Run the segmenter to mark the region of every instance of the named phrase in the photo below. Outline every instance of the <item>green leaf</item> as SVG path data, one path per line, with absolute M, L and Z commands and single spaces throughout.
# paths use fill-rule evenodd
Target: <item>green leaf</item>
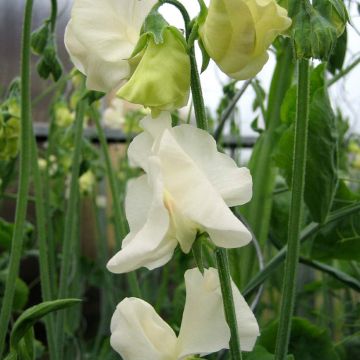
M 309 118 L 309 126 L 308 149 L 306 169 L 305 190 L 304 199 L 314 221 L 321 223 L 325 221 L 328 214 L 331 208 L 338 180 L 337 172 L 338 170 L 338 146 L 337 144 L 338 136 L 335 117 L 333 113 L 326 88 L 324 82 L 324 65 L 321 65 L 312 71 L 311 82 L 311 92 Z M 294 142 L 294 130 L 295 108 L 296 98 L 294 89 L 290 89 L 285 99 L 281 113 L 284 121 L 287 124 L 292 123 L 282 134 L 279 144 L 274 156 L 277 164 L 283 171 L 286 180 L 289 187 L 291 183 L 292 169 L 292 158 Z
M 13 310 L 17 311 L 22 310 L 27 303 L 28 301 L 29 293 L 29 289 L 27 285 L 24 281 L 19 278 L 17 278 L 15 282 L 15 291 L 13 303 Z M 0 297 L 4 296 L 3 295 L 3 291 L 4 289 L 7 276 L 7 271 L 1 271 L 0 274 Z
M 311 255 L 312 258 L 320 260 L 338 259 L 349 260 L 355 260 L 360 261 L 360 212 L 359 212 L 345 218 L 341 221 L 330 224 L 323 228 L 315 238 L 312 244 Z M 344 182 L 340 181 L 335 197 L 335 201 L 342 205 L 358 201 L 360 200 L 358 195 L 351 192 Z
M 22 313 L 15 323 L 11 335 L 10 340 L 11 348 L 15 348 L 19 342 L 25 335 L 30 328 L 40 319 L 44 316 L 52 312 L 66 308 L 80 303 L 82 301 L 79 299 L 63 299 L 59 300 L 49 301 L 33 306 Z
M 333 74 L 335 74 L 336 70 L 341 70 L 343 66 L 345 59 L 347 47 L 347 31 L 345 30 L 342 35 L 338 38 L 334 51 L 331 56 L 328 63 L 328 70 Z
M 302 318 L 294 317 L 292 320 L 292 328 L 289 346 L 289 352 L 293 355 L 295 359 L 310 360 L 339 360 L 338 354 L 335 350 L 327 329 L 321 328 L 312 324 L 307 320 Z M 275 353 L 275 346 L 278 327 L 278 320 L 262 330 L 258 344 L 262 346 L 271 353 Z

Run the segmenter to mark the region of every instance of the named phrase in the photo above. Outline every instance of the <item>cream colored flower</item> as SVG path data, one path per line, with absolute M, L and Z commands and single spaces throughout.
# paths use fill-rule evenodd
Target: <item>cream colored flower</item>
M 287 17 L 287 11 L 283 8 L 279 6 L 275 0 L 211 0 L 206 19 L 199 29 L 200 36 L 204 46 L 210 56 L 217 64 L 221 70 L 231 77 L 240 80 L 248 79 L 256 75 L 262 68 L 268 59 L 267 50 L 276 37 L 290 27 L 291 23 L 291 19 Z
M 205 269 L 203 276 L 198 269 L 187 270 L 185 274 L 186 300 L 180 331 L 178 336 L 164 320 L 157 314 L 152 306 L 141 299 L 133 298 L 126 298 L 119 303 L 111 321 L 111 346 L 121 355 L 124 360 L 136 360 L 140 359 L 155 360 L 171 360 L 184 359 L 192 355 L 198 354 L 202 356 L 225 349 L 229 348 L 230 330 L 226 322 L 223 307 L 223 302 L 217 269 Z M 232 288 L 240 342 L 242 351 L 251 351 L 259 334 L 259 328 L 254 315 L 234 283 L 232 281 Z
M 130 65 L 128 60 L 131 56 L 140 37 L 140 31 L 146 17 L 157 1 L 152 0 L 75 0 L 72 10 L 71 19 L 67 26 L 65 34 L 65 44 L 73 62 L 80 72 L 87 76 L 87 85 L 89 89 L 106 92 L 120 87 L 124 80 L 130 77 Z
M 152 269 L 163 265 L 171 259 L 174 250 L 178 244 L 186 254 L 190 251 L 198 232 L 207 232 L 211 240 L 215 245 L 226 248 L 234 248 L 246 245 L 251 239 L 251 234 L 228 207 L 244 204 L 250 200 L 252 195 L 252 180 L 248 168 L 238 168 L 235 162 L 228 156 L 217 151 L 216 142 L 208 133 L 189 125 L 171 126 L 171 118 L 169 113 L 162 113 L 160 117 L 155 119 L 148 117 L 140 122 L 145 131 L 135 138 L 129 147 L 128 155 L 131 165 L 141 167 L 147 174 L 129 182 L 125 204 L 127 217 L 131 231 L 124 240 L 122 248 L 108 263 L 108 270 L 117 273 L 128 272 L 143 266 Z

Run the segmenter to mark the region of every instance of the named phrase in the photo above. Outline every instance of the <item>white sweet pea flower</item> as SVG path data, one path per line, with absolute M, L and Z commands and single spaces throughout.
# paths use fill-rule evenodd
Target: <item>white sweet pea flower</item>
M 87 85 L 89 89 L 106 92 L 120 87 L 124 80 L 130 77 L 131 71 L 128 60 L 131 56 L 140 37 L 140 31 L 145 18 L 158 0 L 75 0 L 71 14 L 71 19 L 67 26 L 65 34 L 65 45 L 77 69 L 87 76 Z
M 185 272 L 186 301 L 178 337 L 171 328 L 155 311 L 151 305 L 138 298 L 126 298 L 119 303 L 111 321 L 111 346 L 121 355 L 124 360 L 137 360 L 141 359 L 156 360 L 170 360 L 185 359 L 192 355 L 204 356 L 208 354 L 229 348 L 230 331 L 225 318 L 223 307 L 223 302 L 217 269 L 205 269 L 203 276 L 197 268 Z M 242 351 L 251 351 L 259 334 L 259 328 L 253 313 L 233 282 L 232 287 L 240 342 Z
M 247 229 L 231 211 L 228 207 L 244 204 L 250 200 L 252 195 L 252 180 L 248 168 L 238 168 L 235 162 L 228 156 L 217 151 L 216 142 L 207 132 L 188 125 L 182 125 L 172 128 L 169 113 L 162 113 L 158 119 L 148 117 L 140 122 L 145 131 L 136 137 L 130 145 L 128 155 L 131 164 L 142 168 L 147 174 L 129 182 L 125 204 L 127 217 L 131 231 L 124 240 L 122 248 L 108 263 L 108 269 L 113 272 L 120 273 L 131 271 L 143 266 L 152 269 L 163 265 L 169 261 L 178 243 L 185 253 L 189 252 L 198 232 L 207 232 L 214 245 L 226 248 L 234 248 L 244 246 L 250 242 L 251 234 Z

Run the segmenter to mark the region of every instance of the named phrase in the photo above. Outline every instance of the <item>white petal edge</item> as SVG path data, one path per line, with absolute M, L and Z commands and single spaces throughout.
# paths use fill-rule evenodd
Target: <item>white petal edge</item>
M 154 156 L 150 161 L 150 171 L 148 177 L 152 191 L 152 198 L 151 205 L 146 217 L 146 221 L 142 228 L 136 232 L 130 232 L 124 240 L 122 249 L 110 259 L 107 265 L 108 270 L 115 273 L 123 273 L 135 270 L 141 267 L 146 267 L 151 270 L 165 264 L 170 260 L 177 245 L 177 240 L 168 235 L 170 224 L 169 214 L 164 204 L 164 190 L 158 160 Z
M 111 320 L 111 335 L 110 342 L 112 347 L 121 355 L 124 360 L 141 360 L 145 359 L 154 360 L 166 360 L 173 359 L 173 356 L 176 351 L 176 335 L 169 325 L 159 316 L 151 305 L 140 299 L 136 298 L 126 298 L 119 303 Z

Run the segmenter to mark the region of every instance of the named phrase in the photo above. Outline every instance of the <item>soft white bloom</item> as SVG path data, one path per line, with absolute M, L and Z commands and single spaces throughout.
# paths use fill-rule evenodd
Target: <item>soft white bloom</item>
M 67 26 L 65 34 L 65 44 L 73 62 L 78 69 L 87 76 L 87 85 L 89 89 L 106 92 L 119 88 L 124 80 L 130 78 L 131 70 L 128 60 L 131 56 L 139 39 L 142 24 L 152 8 L 158 0 L 75 0 L 71 14 L 71 19 Z
M 128 154 L 131 165 L 141 167 L 147 174 L 129 182 L 125 201 L 126 213 L 130 228 L 130 232 L 124 240 L 121 250 L 108 262 L 108 270 L 117 273 L 128 272 L 143 266 L 152 269 L 163 265 L 170 260 L 178 242 L 185 253 L 189 252 L 198 232 L 207 232 L 215 245 L 226 248 L 244 247 L 251 239 L 251 234 L 228 207 L 244 204 L 250 200 L 252 195 L 252 180 L 248 168 L 238 168 L 235 162 L 227 155 L 217 151 L 216 142 L 207 132 L 188 125 L 182 125 L 172 128 L 170 113 L 163 113 L 155 119 L 149 117 L 142 120 L 141 124 L 145 131 L 136 137 L 129 147 Z
M 197 354 L 201 356 L 229 348 L 230 330 L 225 319 L 222 297 L 217 269 L 206 269 L 203 276 L 197 268 L 185 271 L 186 301 L 180 331 L 178 337 L 171 328 L 155 311 L 151 305 L 138 298 L 126 298 L 119 303 L 111 321 L 111 346 L 121 355 L 124 360 L 137 360 L 141 359 L 154 360 L 171 360 L 184 359 L 189 356 Z M 253 313 L 233 282 L 232 287 L 240 342 L 242 351 L 251 351 L 259 334 L 259 328 Z
M 121 99 L 117 98 L 113 98 L 111 101 L 110 106 L 104 111 L 103 118 L 103 125 L 112 129 L 123 129 L 125 123 L 124 110 L 124 101 Z

